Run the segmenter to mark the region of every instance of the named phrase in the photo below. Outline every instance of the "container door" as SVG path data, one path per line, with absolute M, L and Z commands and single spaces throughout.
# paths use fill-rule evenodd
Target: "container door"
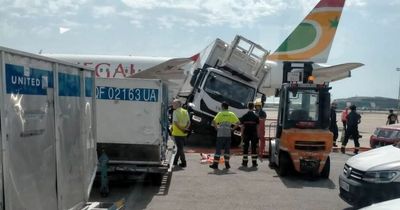
M 81 90 L 82 86 L 81 77 L 80 73 L 74 68 L 62 65 L 58 65 L 57 82 L 58 80 L 58 88 L 57 98 L 55 103 L 57 116 L 56 128 L 57 146 L 57 172 L 59 200 L 59 209 L 69 209 L 83 204 L 85 195 L 84 190 L 84 179 L 82 175 L 84 174 L 84 169 L 82 165 L 82 161 L 84 158 L 82 135 L 82 130 L 83 130 L 81 121 L 82 107 L 82 94 Z
M 89 197 L 92 183 L 96 174 L 97 161 L 96 144 L 96 134 L 95 125 L 96 127 L 95 118 L 95 96 L 94 89 L 95 91 L 94 80 L 94 72 L 86 71 L 82 73 L 85 75 L 84 85 L 85 97 L 82 112 L 83 110 L 83 126 L 82 124 L 83 132 L 83 136 L 84 158 L 84 165 L 85 175 L 84 179 L 85 184 L 86 198 L 88 201 Z
M 2 142 L 3 154 L 3 169 L 6 173 L 4 175 L 4 201 L 6 210 L 21 209 L 57 209 L 57 200 L 55 144 L 53 94 L 53 81 L 52 64 L 47 62 L 42 61 L 5 53 L 4 58 L 5 67 L 2 71 L 3 98 L 4 108 L 2 128 L 3 134 Z

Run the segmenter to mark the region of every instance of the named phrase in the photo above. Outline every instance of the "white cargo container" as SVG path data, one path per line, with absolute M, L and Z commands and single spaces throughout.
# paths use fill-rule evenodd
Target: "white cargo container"
M 97 134 L 98 140 L 98 151 L 99 157 L 104 150 L 109 159 L 109 172 L 125 173 L 142 172 L 150 173 L 156 184 L 160 184 L 163 173 L 168 170 L 173 151 L 171 148 L 167 148 L 168 130 L 168 91 L 167 86 L 157 79 L 125 79 L 97 78 L 96 83 Z
M 0 186 L 0 209 L 10 210 L 19 209 L 81 209 L 88 200 L 92 182 L 95 174 L 97 161 L 96 152 L 95 132 L 94 72 L 89 69 L 45 57 L 0 47 L 0 105 L 1 129 L 0 142 L 1 148 L 0 153 L 1 171 Z

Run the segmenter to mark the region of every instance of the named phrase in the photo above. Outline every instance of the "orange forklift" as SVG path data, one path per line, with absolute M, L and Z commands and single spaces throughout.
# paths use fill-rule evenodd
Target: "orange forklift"
M 276 95 L 280 97 L 277 126 L 275 136 L 269 142 L 269 158 L 270 166 L 276 167 L 277 171 L 280 176 L 285 176 L 294 171 L 310 175 L 314 177 L 319 175 L 323 178 L 328 178 L 330 171 L 330 159 L 329 155 L 331 151 L 333 135 L 329 130 L 330 116 L 330 95 L 329 91 L 331 88 L 326 84 L 312 84 L 313 76 L 307 76 L 306 81 L 301 83 L 295 82 L 287 82 L 283 83 L 281 88 Z

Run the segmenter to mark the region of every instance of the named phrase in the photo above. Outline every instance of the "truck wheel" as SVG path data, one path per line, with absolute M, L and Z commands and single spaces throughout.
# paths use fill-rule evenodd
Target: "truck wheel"
M 232 138 L 231 146 L 234 147 L 238 147 L 241 143 L 241 137 L 239 136 L 234 135 Z
M 101 197 L 108 197 L 109 193 L 109 191 L 108 187 L 103 187 L 100 189 L 100 193 Z
M 291 165 L 291 161 L 290 158 L 287 153 L 283 153 L 279 155 L 279 166 L 277 171 L 279 175 L 283 177 L 288 175 L 290 170 Z
M 148 174 L 150 175 L 150 179 L 152 183 L 153 186 L 161 186 L 163 178 L 163 175 L 165 174 L 161 173 L 151 173 L 153 174 Z
M 330 178 L 329 177 L 330 171 L 330 158 L 328 155 L 328 157 L 323 168 L 323 169 L 320 174 L 321 178 L 326 179 Z

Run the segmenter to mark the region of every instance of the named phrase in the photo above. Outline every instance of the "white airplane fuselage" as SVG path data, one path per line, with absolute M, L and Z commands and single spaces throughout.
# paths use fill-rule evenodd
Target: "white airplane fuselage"
M 123 78 L 128 77 L 136 73 L 149 68 L 166 61 L 170 59 L 166 57 L 154 57 L 132 56 L 124 56 L 102 55 L 79 55 L 57 54 L 43 54 L 46 56 L 57 59 L 92 68 L 95 70 L 96 77 L 109 78 Z
M 171 59 L 167 57 L 155 57 L 133 56 L 124 56 L 102 55 L 83 55 L 61 54 L 45 54 L 45 56 L 92 68 L 95 70 L 96 77 L 107 78 L 125 78 L 150 68 Z M 266 64 L 271 68 L 260 90 L 262 92 L 268 96 L 273 95 L 276 88 L 280 88 L 282 84 L 283 72 L 283 62 L 269 61 L 267 59 Z M 313 66 L 314 70 L 323 67 L 323 65 L 314 63 Z M 329 78 L 322 78 L 326 81 L 329 81 Z M 179 88 L 179 84 L 176 84 L 175 88 Z M 174 91 L 176 94 L 177 90 Z

